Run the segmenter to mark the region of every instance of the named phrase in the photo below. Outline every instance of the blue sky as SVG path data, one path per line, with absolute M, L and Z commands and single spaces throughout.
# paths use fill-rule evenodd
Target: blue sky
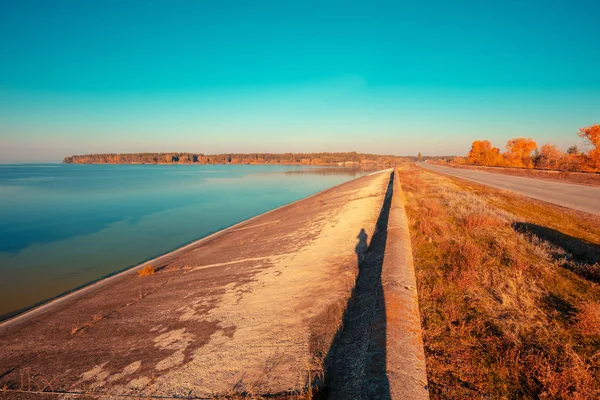
M 334 1 L 56 1 L 0 0 L 0 161 L 60 161 L 64 155 L 97 152 L 176 151 L 217 152 L 354 151 L 393 154 L 466 154 L 473 139 L 488 139 L 501 149 L 509 138 L 520 136 L 532 137 L 541 145 L 549 141 L 563 148 L 582 143 L 575 133 L 579 127 L 600 121 L 600 34 L 597 29 L 600 1 L 422 1 L 418 2 Z

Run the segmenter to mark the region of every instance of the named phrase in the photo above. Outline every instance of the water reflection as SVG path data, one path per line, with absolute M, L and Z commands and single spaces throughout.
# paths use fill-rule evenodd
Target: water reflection
M 332 176 L 336 175 L 357 177 L 373 172 L 383 169 L 378 167 L 372 166 L 374 167 L 312 167 L 309 169 L 305 169 L 286 171 L 285 174 L 288 175 L 312 175 Z

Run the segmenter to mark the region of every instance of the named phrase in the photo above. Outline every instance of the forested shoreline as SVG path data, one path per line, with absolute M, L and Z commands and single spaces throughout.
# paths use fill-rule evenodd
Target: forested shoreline
M 391 166 L 410 159 L 410 157 L 402 157 L 391 155 L 384 155 L 366 154 L 354 152 L 334 153 L 327 153 L 285 153 L 281 154 L 269 153 L 251 153 L 247 154 L 235 153 L 230 153 L 207 155 L 200 153 L 123 153 L 74 155 L 63 158 L 63 163 L 70 164 L 276 164 L 299 165 L 337 165 L 346 164 Z

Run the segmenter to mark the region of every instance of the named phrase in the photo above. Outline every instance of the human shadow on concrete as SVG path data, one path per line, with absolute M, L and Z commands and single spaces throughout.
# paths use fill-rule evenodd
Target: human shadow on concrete
M 343 315 L 341 327 L 336 334 L 324 362 L 324 381 L 318 398 L 337 399 L 391 399 L 389 384 L 386 373 L 386 313 L 382 281 L 382 268 L 387 237 L 387 227 L 393 187 L 393 174 L 392 172 L 388 185 L 384 200 L 371 242 L 368 245 L 368 236 L 363 228 L 357 236 L 358 242 L 355 249 L 358 260 L 358 273 L 355 284 Z
M 534 235 L 543 240 L 564 251 L 551 253 L 553 257 L 558 260 L 565 260 L 566 262 L 564 266 L 587 279 L 600 283 L 600 245 L 567 235 L 553 229 L 530 223 L 521 222 L 517 222 L 512 225 L 516 231 L 530 235 Z

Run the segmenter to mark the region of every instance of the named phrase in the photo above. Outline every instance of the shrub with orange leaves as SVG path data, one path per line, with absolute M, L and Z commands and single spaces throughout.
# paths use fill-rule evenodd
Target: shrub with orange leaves
M 492 166 L 501 164 L 502 158 L 500 155 L 500 151 L 497 147 L 492 147 L 491 142 L 485 140 L 480 141 L 473 141 L 471 149 L 467 156 L 467 162 L 470 164 L 477 165 Z
M 506 146 L 507 152 L 504 156 L 506 162 L 508 166 L 519 167 L 532 168 L 533 166 L 532 152 L 537 148 L 536 142 L 530 138 L 515 138 L 508 141 Z
M 578 134 L 580 137 L 589 140 L 594 147 L 587 155 L 587 163 L 590 168 L 597 172 L 600 171 L 600 125 L 596 124 L 586 127 L 580 128 Z
M 558 169 L 560 165 L 560 161 L 563 154 L 556 146 L 548 143 L 541 147 L 541 148 L 535 159 L 534 163 L 536 168 L 549 169 Z
M 155 269 L 150 265 L 148 265 L 144 267 L 144 268 L 137 271 L 139 277 L 149 276 L 154 274 L 155 273 Z
M 572 146 L 563 154 L 556 146 L 549 143 L 545 144 L 538 152 L 536 142 L 530 138 L 513 138 L 506 143 L 506 150 L 503 154 L 487 140 L 478 140 L 474 141 L 467 157 L 456 157 L 453 162 L 457 164 L 467 164 L 485 166 L 501 166 L 521 168 L 528 168 L 555 169 L 566 171 L 595 172 L 600 172 L 600 123 L 579 129 L 578 136 L 590 142 L 595 147 L 587 153 L 579 152 L 577 146 Z
M 600 148 L 600 124 L 593 124 L 592 126 L 584 127 L 579 129 L 578 135 L 582 138 L 587 139 L 594 145 L 596 149 Z

